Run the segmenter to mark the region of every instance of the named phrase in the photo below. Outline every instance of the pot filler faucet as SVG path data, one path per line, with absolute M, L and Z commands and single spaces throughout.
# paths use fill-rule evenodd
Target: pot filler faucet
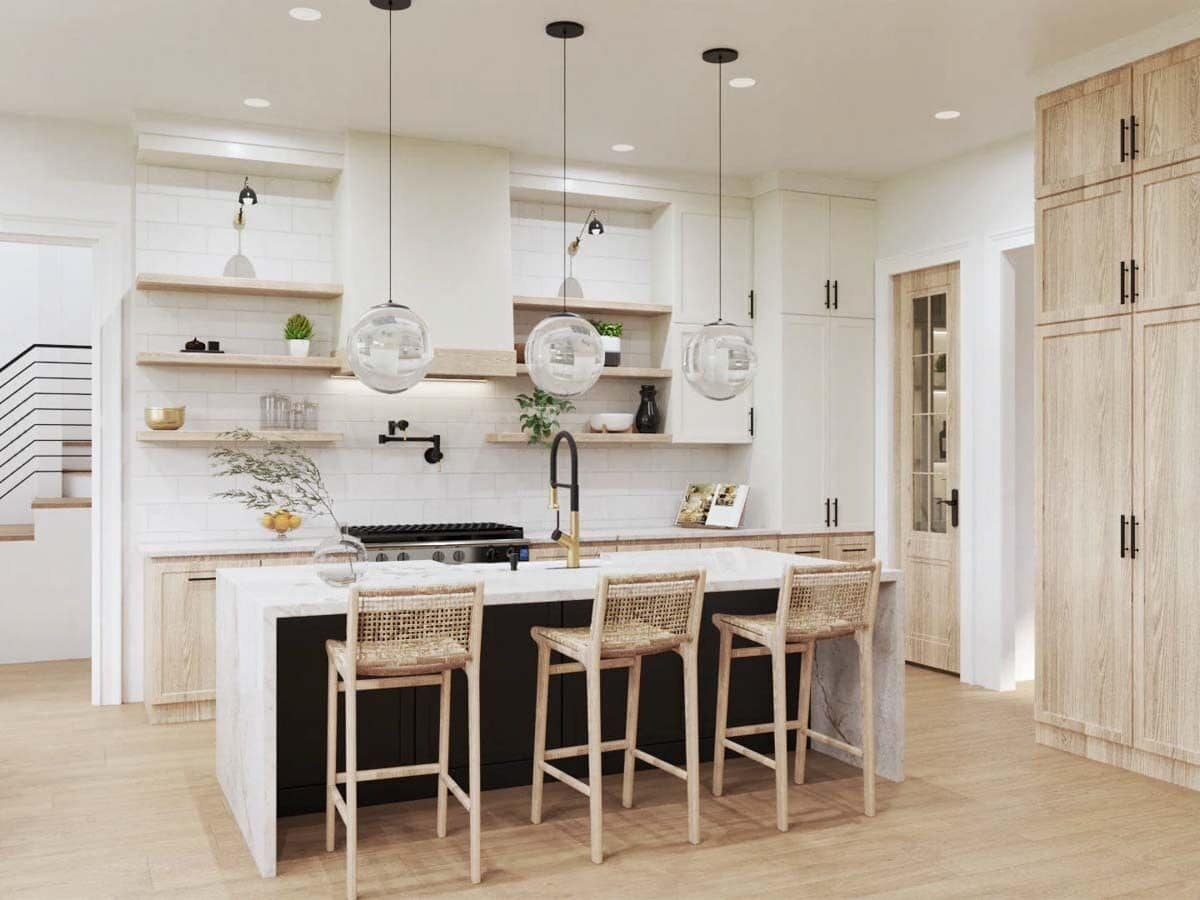
M 388 433 L 378 435 L 378 441 L 380 445 L 396 442 L 421 443 L 429 443 L 433 445 L 424 452 L 424 459 L 431 464 L 435 464 L 441 461 L 444 455 L 441 449 L 441 436 L 437 434 L 419 437 L 411 437 L 407 435 L 408 420 L 399 420 L 387 422 Z
M 551 539 L 567 549 L 567 568 L 580 568 L 580 539 L 578 453 L 576 441 L 570 433 L 564 430 L 557 433 L 553 439 L 550 452 L 550 471 L 549 508 L 556 511 L 556 526 L 551 535 Z M 565 440 L 569 448 L 571 473 L 569 483 L 559 483 L 557 473 L 557 463 L 559 444 Z M 566 534 L 562 533 L 558 497 L 559 487 L 570 488 L 570 524 L 571 532 Z

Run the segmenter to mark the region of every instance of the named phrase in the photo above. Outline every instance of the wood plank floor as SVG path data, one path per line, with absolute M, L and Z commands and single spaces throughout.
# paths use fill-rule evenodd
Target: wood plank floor
M 1200 795 L 1034 745 L 1030 685 L 1010 695 L 963 687 L 951 677 L 910 667 L 908 674 L 908 780 L 901 785 L 879 782 L 879 815 L 871 821 L 861 814 L 861 781 L 850 768 L 811 753 L 812 784 L 792 788 L 791 832 L 774 830 L 772 774 L 736 757 L 729 763 L 726 797 L 712 799 L 705 770 L 702 803 L 703 844 L 687 845 L 683 785 L 663 773 L 639 771 L 635 809 L 621 809 L 619 777 L 605 780 L 605 864 L 596 867 L 587 860 L 587 801 L 562 785 L 547 783 L 545 824 L 530 826 L 528 788 L 486 793 L 483 811 L 483 885 L 473 888 L 467 879 L 466 814 L 451 804 L 449 837 L 436 839 L 433 801 L 364 809 L 359 820 L 361 897 L 445 895 L 459 892 L 500 896 L 695 897 L 771 896 L 1018 897 L 1200 896 Z M 321 817 L 289 819 L 281 830 L 280 878 L 258 878 L 213 775 L 213 723 L 150 727 L 141 706 L 89 707 L 86 662 L 0 666 L 0 897 L 125 897 L 155 894 L 179 897 L 343 896 L 343 852 L 324 853 Z

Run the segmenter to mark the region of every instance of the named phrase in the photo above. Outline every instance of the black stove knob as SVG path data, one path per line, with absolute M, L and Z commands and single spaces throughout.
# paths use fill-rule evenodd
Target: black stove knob
M 381 562 L 385 562 L 388 558 L 386 553 L 380 552 L 376 554 L 376 561 Z
M 432 554 L 433 560 L 440 562 L 444 561 L 445 556 L 442 550 L 435 550 Z
M 484 560 L 489 563 L 497 562 L 500 556 L 498 548 L 494 547 L 489 547 L 485 549 L 484 556 Z
M 455 562 L 463 562 L 465 558 L 465 552 L 460 549 L 453 552 L 453 558 Z
M 406 551 L 398 552 L 396 557 L 397 561 L 406 561 L 410 559 L 410 554 Z

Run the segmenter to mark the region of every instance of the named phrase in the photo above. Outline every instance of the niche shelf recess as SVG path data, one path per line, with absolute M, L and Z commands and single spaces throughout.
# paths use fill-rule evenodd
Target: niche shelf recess
M 294 299 L 327 300 L 340 298 L 344 292 L 341 284 L 280 281 L 222 276 L 194 276 L 153 273 L 139 273 L 136 280 L 136 289 L 144 291 L 164 291 L 280 297 Z
M 578 444 L 621 445 L 669 445 L 673 443 L 671 435 L 656 433 L 649 434 L 637 433 L 600 433 L 581 432 L 572 434 Z M 513 433 L 490 433 L 485 436 L 486 443 L 511 445 L 542 446 L 530 444 L 528 435 L 522 432 Z
M 671 379 L 672 373 L 671 369 L 660 368 L 625 366 L 612 366 L 603 368 L 600 378 L 623 378 L 649 380 L 656 380 Z M 517 364 L 515 373 L 519 376 L 527 376 L 529 371 L 527 364 Z
M 610 301 L 574 298 L 568 298 L 566 304 L 567 311 L 585 315 L 601 315 L 654 317 L 671 315 L 672 307 L 668 305 L 640 303 L 614 300 Z M 515 310 L 529 310 L 547 312 L 561 311 L 563 307 L 563 298 L 543 297 L 514 296 L 513 305 Z
M 151 431 L 138 431 L 137 438 L 138 442 L 178 446 L 228 444 L 239 444 L 260 445 L 273 442 L 311 445 L 322 444 L 327 445 L 340 443 L 344 437 L 341 433 L 331 432 L 292 430 L 270 431 L 254 430 L 255 438 L 243 441 L 238 441 L 222 436 L 222 432 L 177 430 L 173 431 Z

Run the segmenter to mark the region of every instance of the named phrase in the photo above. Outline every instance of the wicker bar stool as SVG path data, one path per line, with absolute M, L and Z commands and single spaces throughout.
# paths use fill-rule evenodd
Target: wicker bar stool
M 817 566 L 792 565 L 786 570 L 776 613 L 761 615 L 713 615 L 713 621 L 720 632 L 720 644 L 713 777 L 713 795 L 722 796 L 726 748 L 775 770 L 778 830 L 788 831 L 787 731 L 797 731 L 794 779 L 798 785 L 804 783 L 807 737 L 862 758 L 864 778 L 864 806 L 866 815 L 875 816 L 875 755 L 872 665 L 873 632 L 881 567 L 877 560 L 866 564 Z M 858 646 L 863 745 L 859 748 L 809 728 L 809 718 L 815 642 L 853 634 Z M 772 661 L 773 721 L 769 723 L 727 727 L 731 663 L 733 659 L 769 655 Z M 798 720 L 789 722 L 786 717 L 786 654 L 802 652 Z M 732 740 L 735 736 L 774 733 L 774 757 L 769 757 Z M 758 646 L 733 649 L 731 641 L 735 635 Z
M 347 641 L 326 641 L 328 666 L 326 850 L 335 849 L 335 811 L 346 826 L 346 883 L 348 899 L 357 897 L 357 782 L 437 774 L 437 835 L 445 837 L 448 790 L 469 813 L 470 881 L 480 882 L 480 799 L 479 670 L 484 587 L 479 584 L 367 588 L 356 586 L 351 588 L 347 617 Z M 357 692 L 419 686 L 440 686 L 439 752 L 437 762 L 366 770 L 357 769 Z M 467 678 L 469 731 L 469 784 L 467 793 L 449 775 L 449 741 L 451 674 L 461 668 Z M 336 772 L 337 726 L 337 693 L 345 693 L 345 772 Z M 338 791 L 337 784 L 345 784 L 345 797 Z
M 546 773 L 589 797 L 591 858 L 594 863 L 602 862 L 601 752 L 624 750 L 622 806 L 632 808 L 635 760 L 642 760 L 687 782 L 689 842 L 699 844 L 699 765 L 697 663 L 697 637 L 705 584 L 704 569 L 683 572 L 600 576 L 590 626 L 579 628 L 533 627 L 530 632 L 538 648 L 538 658 L 531 822 L 538 825 L 542 818 L 543 778 Z M 684 770 L 637 748 L 636 743 L 642 657 L 665 652 L 678 652 L 683 662 L 685 722 L 685 766 Z M 549 676 L 585 672 L 587 687 L 588 744 L 550 749 L 545 748 Z M 601 669 L 628 668 L 625 737 L 603 742 L 601 732 L 600 680 Z M 550 764 L 549 760 L 588 755 L 588 782 L 584 782 Z M 561 653 L 573 662 L 550 665 L 550 651 Z

